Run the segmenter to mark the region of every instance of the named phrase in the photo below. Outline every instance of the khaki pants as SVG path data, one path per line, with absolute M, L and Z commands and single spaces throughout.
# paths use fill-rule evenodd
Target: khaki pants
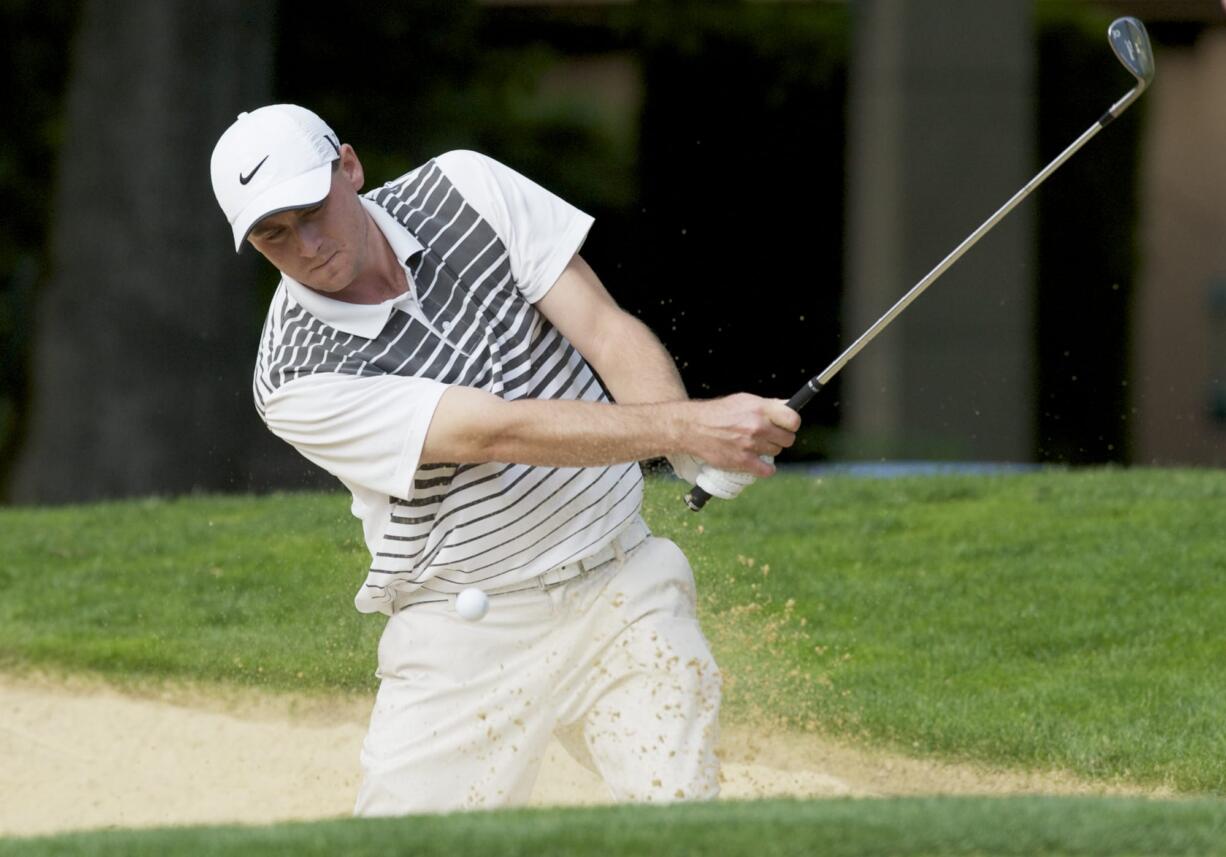
M 685 556 L 670 540 L 651 537 L 629 555 L 555 587 L 492 596 L 490 613 L 480 622 L 465 622 L 447 602 L 416 604 L 390 617 L 379 646 L 379 675 L 382 681 L 361 755 L 364 776 L 354 812 L 359 815 L 387 815 L 513 805 L 527 800 L 552 735 L 579 761 L 600 775 L 616 801 L 661 801 L 714 798 L 718 793 L 717 739 L 720 677 L 696 618 L 693 575 Z

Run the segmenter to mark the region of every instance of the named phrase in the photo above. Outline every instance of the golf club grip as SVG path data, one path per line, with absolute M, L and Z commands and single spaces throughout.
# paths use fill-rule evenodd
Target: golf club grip
M 798 413 L 819 392 L 823 385 L 817 376 L 810 380 L 788 400 L 787 406 Z M 712 496 L 699 486 L 695 484 L 684 498 L 686 505 L 694 512 L 700 511 Z
M 823 388 L 823 383 L 820 379 L 820 376 L 816 376 L 808 381 L 786 403 L 788 407 L 797 412 L 801 411 L 816 395 Z

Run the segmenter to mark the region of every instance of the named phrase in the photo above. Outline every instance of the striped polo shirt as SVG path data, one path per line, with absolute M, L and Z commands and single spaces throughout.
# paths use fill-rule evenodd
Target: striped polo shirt
M 353 513 L 361 519 L 373 562 L 354 602 L 360 611 L 392 613 L 399 599 L 419 588 L 452 593 L 473 585 L 489 588 L 526 581 L 547 570 L 594 553 L 639 514 L 643 478 L 636 462 L 589 468 L 532 466 L 497 462 L 477 464 L 419 464 L 420 454 L 433 410 L 449 385 L 474 386 L 509 400 L 522 398 L 609 401 L 585 358 L 532 305 L 548 291 L 583 242 L 592 219 L 504 165 L 472 152 L 449 152 L 363 196 L 363 205 L 405 267 L 408 293 L 377 306 L 337 302 L 284 276 L 271 304 L 261 338 L 254 380 L 256 408 L 271 430 L 343 482 L 353 495 Z

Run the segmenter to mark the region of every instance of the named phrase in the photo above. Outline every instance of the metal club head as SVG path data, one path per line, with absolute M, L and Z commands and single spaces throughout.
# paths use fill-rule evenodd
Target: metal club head
M 1155 73 L 1153 56 L 1148 34 L 1142 22 L 1134 17 L 1122 17 L 1112 22 L 1108 29 L 1108 35 L 1113 51 L 1120 61 L 1138 81 L 1136 92 L 1137 96 L 1152 82 Z

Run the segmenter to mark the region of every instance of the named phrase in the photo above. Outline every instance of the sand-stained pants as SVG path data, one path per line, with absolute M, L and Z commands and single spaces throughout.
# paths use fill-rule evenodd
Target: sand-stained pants
M 555 735 L 571 755 L 601 776 L 615 800 L 660 801 L 714 798 L 718 793 L 717 741 L 720 677 L 696 618 L 694 581 L 688 560 L 670 540 L 650 537 L 631 553 L 554 587 L 494 595 L 488 615 L 479 623 L 462 620 L 449 602 L 416 604 L 391 616 L 379 644 L 380 687 L 361 755 L 363 775 L 355 810 L 358 815 L 387 815 L 513 805 L 528 799 L 550 739 Z

